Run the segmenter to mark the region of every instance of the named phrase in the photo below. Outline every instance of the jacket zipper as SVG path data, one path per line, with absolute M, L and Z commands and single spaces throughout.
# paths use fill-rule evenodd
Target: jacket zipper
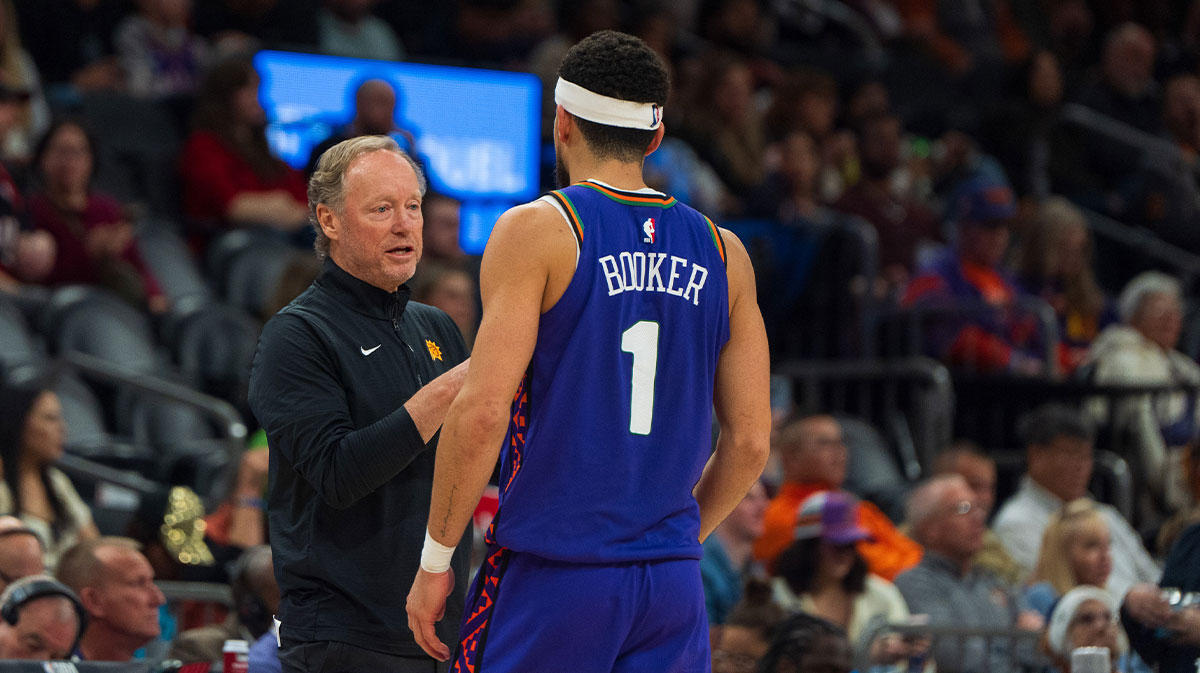
M 407 348 L 411 356 L 407 361 L 418 383 L 418 389 L 424 386 L 423 379 L 417 366 L 414 349 L 408 343 L 404 338 L 400 329 L 399 321 L 395 314 L 397 305 L 393 304 L 391 308 L 391 321 L 394 331 L 402 345 Z

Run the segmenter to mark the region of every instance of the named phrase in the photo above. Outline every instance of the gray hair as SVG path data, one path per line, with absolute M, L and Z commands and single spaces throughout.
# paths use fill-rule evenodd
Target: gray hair
M 909 497 L 906 507 L 906 521 L 913 531 L 914 539 L 918 536 L 921 525 L 939 512 L 949 489 L 957 485 L 970 489 L 967 481 L 960 474 L 943 474 L 932 477 L 918 486 Z
M 345 175 L 353 160 L 366 153 L 377 151 L 388 151 L 399 155 L 408 162 L 416 174 L 421 195 L 425 195 L 427 184 L 423 169 L 416 160 L 400 148 L 394 139 L 385 135 L 353 137 L 328 148 L 320 157 L 308 184 L 309 221 L 315 232 L 314 250 L 320 260 L 328 256 L 330 240 L 324 233 L 317 218 L 317 206 L 323 204 L 340 215 L 343 211 L 345 196 Z
M 1148 271 L 1135 276 L 1123 289 L 1117 301 L 1118 314 L 1122 322 L 1128 324 L 1135 318 L 1149 296 L 1155 294 L 1165 294 L 1182 301 L 1182 291 L 1179 281 L 1170 275 L 1156 271 Z

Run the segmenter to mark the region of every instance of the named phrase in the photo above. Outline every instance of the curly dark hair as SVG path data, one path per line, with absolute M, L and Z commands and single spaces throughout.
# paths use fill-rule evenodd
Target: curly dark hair
M 639 38 L 620 32 L 607 30 L 597 32 L 582 40 L 569 50 L 559 67 L 559 77 L 599 94 L 617 99 L 665 106 L 670 90 L 669 74 L 660 57 Z M 655 136 L 655 131 L 607 126 L 576 117 L 578 128 L 594 154 L 599 158 L 611 158 L 623 161 L 640 161 Z
M 807 613 L 799 612 L 790 617 L 778 628 L 766 654 L 760 659 L 758 671 L 762 673 L 792 673 L 800 670 L 805 656 L 812 652 L 822 638 L 832 637 L 847 641 L 847 636 L 844 630 L 825 620 Z
M 778 557 L 774 566 L 774 575 L 783 578 L 794 593 L 798 595 L 811 591 L 818 574 L 821 538 L 811 538 L 793 541 Z M 865 561 L 855 549 L 855 560 L 849 572 L 843 580 L 843 589 L 852 594 L 858 594 L 865 591 L 868 569 Z

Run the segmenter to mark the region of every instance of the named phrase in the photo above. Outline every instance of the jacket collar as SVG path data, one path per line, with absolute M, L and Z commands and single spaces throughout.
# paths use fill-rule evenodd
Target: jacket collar
M 385 319 L 396 319 L 402 315 L 411 296 L 411 290 L 407 284 L 401 285 L 395 293 L 389 293 L 350 274 L 337 265 L 330 257 L 326 257 L 320 274 L 317 280 L 318 284 L 345 301 L 349 307 L 368 316 Z

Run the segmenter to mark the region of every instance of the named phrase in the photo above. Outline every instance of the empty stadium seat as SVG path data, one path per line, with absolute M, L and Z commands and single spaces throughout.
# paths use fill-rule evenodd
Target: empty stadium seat
M 211 291 L 184 240 L 167 224 L 159 222 L 141 222 L 138 227 L 138 244 L 143 258 L 154 274 L 168 299 L 174 304 L 184 298 L 195 296 L 207 297 L 211 296 Z
M 43 363 L 44 356 L 36 340 L 17 305 L 6 295 L 0 293 L 0 373 L 25 366 L 37 366 Z
M 132 372 L 150 373 L 164 364 L 157 353 L 153 331 L 148 316 L 106 290 L 97 287 L 76 285 L 61 288 L 53 294 L 43 313 L 42 328 L 56 353 L 78 351 L 107 361 Z
M 244 249 L 232 258 L 225 274 L 224 296 L 228 303 L 248 311 L 255 315 L 261 315 L 267 303 L 295 254 L 295 249 L 285 244 L 266 244 Z
M 240 408 L 244 407 L 250 367 L 256 347 L 261 326 L 259 322 L 242 310 L 228 305 L 213 303 L 198 308 L 179 320 L 178 326 L 172 329 L 172 337 L 169 343 L 175 362 L 188 382 L 201 391 L 226 400 Z

